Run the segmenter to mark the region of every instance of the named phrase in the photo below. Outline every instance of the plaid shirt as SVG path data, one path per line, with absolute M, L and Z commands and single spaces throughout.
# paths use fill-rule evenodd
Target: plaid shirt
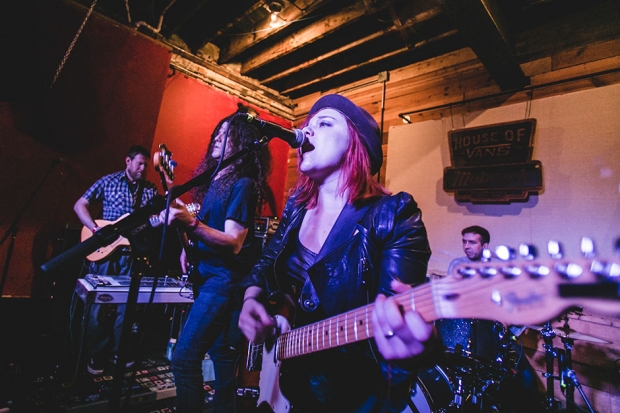
M 91 204 L 98 202 L 102 202 L 103 208 L 103 214 L 102 219 L 110 221 L 115 221 L 124 214 L 135 212 L 134 203 L 134 197 L 138 194 L 131 192 L 126 175 L 124 170 L 102 177 L 89 188 L 81 197 L 85 199 Z M 139 206 L 143 206 L 158 193 L 157 187 L 152 183 L 146 180 L 142 180 L 139 185 L 144 185 L 141 202 Z

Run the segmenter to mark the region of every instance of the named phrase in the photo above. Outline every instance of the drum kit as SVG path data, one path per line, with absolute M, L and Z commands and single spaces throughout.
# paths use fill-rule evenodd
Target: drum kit
M 546 371 L 543 375 L 547 381 L 547 392 L 537 411 L 546 412 L 558 412 L 561 404 L 554 396 L 554 380 L 559 380 L 566 398 L 566 412 L 575 412 L 574 389 L 578 390 L 590 412 L 594 412 L 581 387 L 572 367 L 571 353 L 575 340 L 605 344 L 610 342 L 580 333 L 570 328 L 568 315 L 570 311 L 561 317 L 562 325 L 553 327 L 550 321 L 543 326 L 512 326 L 507 329 L 503 324 L 491 321 L 474 319 L 441 319 L 434 323 L 441 338 L 446 356 L 443 363 L 419 372 L 417 381 L 412 391 L 411 402 L 404 413 L 496 412 L 511 411 L 512 406 L 502 406 L 501 387 L 519 372 L 519 358 L 524 357 L 516 344 L 517 337 L 527 328 L 539 331 L 543 337 L 546 360 Z M 556 336 L 560 338 L 564 348 L 553 347 L 553 340 Z M 555 362 L 556 358 L 558 362 L 556 375 Z
M 512 334 L 507 334 L 503 324 L 487 320 L 469 319 L 441 319 L 434 322 L 444 347 L 444 362 L 418 373 L 418 379 L 412 391 L 411 403 L 405 412 L 421 413 L 450 412 L 499 412 L 499 402 L 496 398 L 496 394 L 505 378 L 514 373 L 518 357 L 512 348 L 511 341 Z

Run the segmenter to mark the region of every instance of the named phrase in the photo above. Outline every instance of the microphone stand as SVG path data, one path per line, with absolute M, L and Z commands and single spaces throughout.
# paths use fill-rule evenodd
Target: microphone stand
M 0 297 L 1 299 L 4 286 L 8 273 L 9 266 L 18 230 L 18 224 L 21 217 L 31 203 L 38 192 L 52 171 L 61 161 L 60 159 L 54 159 L 46 173 L 27 201 L 14 219 L 0 241 L 0 245 L 3 245 L 9 236 L 11 236 L 11 240 L 8 247 L 2 277 L 0 281 Z
M 47 273 L 54 271 L 68 261 L 79 257 L 83 258 L 97 249 L 112 243 L 120 236 L 126 237 L 129 241 L 133 251 L 135 240 L 141 232 L 149 226 L 149 217 L 162 211 L 170 201 L 175 199 L 197 186 L 209 183 L 217 168 L 224 169 L 236 161 L 259 149 L 270 141 L 271 137 L 263 136 L 225 159 L 218 165 L 207 170 L 182 185 L 171 187 L 168 193 L 168 203 L 163 196 L 158 195 L 153 198 L 145 205 L 123 219 L 100 229 L 91 237 L 42 265 L 41 269 Z M 119 346 L 119 355 L 115 369 L 112 389 L 108 406 L 108 411 L 113 412 L 119 411 L 125 367 L 126 351 L 124 344 L 127 340 L 131 332 L 131 321 L 133 317 L 139 291 L 140 281 L 144 268 L 140 268 L 135 272 L 132 266 L 131 280 L 127 300 L 127 306 Z M 144 266 L 145 262 L 139 262 L 140 266 Z

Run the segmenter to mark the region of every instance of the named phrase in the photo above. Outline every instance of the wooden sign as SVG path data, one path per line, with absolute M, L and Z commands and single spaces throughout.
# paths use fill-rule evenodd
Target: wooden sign
M 534 118 L 520 121 L 509 122 L 451 131 L 448 134 L 452 167 L 445 168 L 443 185 L 446 192 L 454 192 L 456 200 L 476 202 L 506 202 L 526 199 L 530 193 L 540 191 L 542 187 L 542 164 L 538 161 L 532 161 L 533 141 L 536 122 Z

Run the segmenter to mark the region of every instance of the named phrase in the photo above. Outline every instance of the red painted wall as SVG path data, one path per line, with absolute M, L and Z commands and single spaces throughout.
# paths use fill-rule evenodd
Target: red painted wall
M 164 143 L 173 154 L 172 158 L 179 164 L 175 169 L 175 184 L 182 184 L 190 179 L 193 170 L 201 160 L 210 141 L 212 132 L 221 119 L 235 112 L 239 101 L 248 106 L 246 102 L 194 79 L 178 73 L 167 80 L 152 148 L 153 153 L 158 150 L 159 144 Z M 282 211 L 284 188 L 286 177 L 289 146 L 283 140 L 273 139 L 268 143 L 272 156 L 272 173 L 268 182 L 274 196 L 274 205 L 264 205 L 262 216 L 280 216 Z M 291 123 L 254 107 L 262 119 L 271 121 L 290 127 Z M 158 181 L 159 177 L 154 170 L 150 170 L 148 178 L 153 181 Z M 189 196 L 182 196 L 182 200 L 189 201 Z
M 128 148 L 135 143 L 153 149 L 165 142 L 179 164 L 177 181 L 184 183 L 204 151 L 212 129 L 222 116 L 235 111 L 237 99 L 194 80 L 179 75 L 168 79 L 170 54 L 167 49 L 130 29 L 112 24 L 94 14 L 89 19 L 55 84 L 51 84 L 55 72 L 86 13 L 86 9 L 57 0 L 40 3 L 30 10 L 22 10 L 29 2 L 15 2 L 14 14 L 0 16 L 0 24 L 14 28 L 15 37 L 0 43 L 0 55 L 9 56 L 14 64 L 3 66 L 0 75 L 0 165 L 0 235 L 11 234 L 12 222 L 17 228 L 13 252 L 9 259 L 10 235 L 0 247 L 0 265 L 9 264 L 2 293 L 2 297 L 48 297 L 55 282 L 73 288 L 82 261 L 73 262 L 53 273 L 44 273 L 39 267 L 71 244 L 71 236 L 82 227 L 73 210 L 74 203 L 95 180 L 104 175 L 124 168 L 124 157 Z M 277 197 L 277 212 L 281 212 L 288 148 L 284 142 L 271 142 L 270 147 L 274 153 L 274 174 L 270 182 Z M 26 25 L 37 32 L 36 39 L 22 33 Z M 263 118 L 285 124 L 280 120 L 259 111 Z M 159 181 L 154 171 L 149 171 L 149 179 Z

